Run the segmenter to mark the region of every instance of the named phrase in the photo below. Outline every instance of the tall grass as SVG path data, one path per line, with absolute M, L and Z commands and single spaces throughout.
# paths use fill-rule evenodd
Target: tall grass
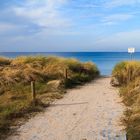
M 10 65 L 11 61 L 10 59 L 4 57 L 0 57 L 0 66 L 6 65 Z
M 0 75 L 0 135 L 7 130 L 9 130 L 9 127 L 13 121 L 11 119 L 16 118 L 33 111 L 38 110 L 42 110 L 45 104 L 48 104 L 55 99 L 58 99 L 63 97 L 64 90 L 67 88 L 72 87 L 78 84 L 82 84 L 89 81 L 93 79 L 99 75 L 99 71 L 95 64 L 90 62 L 84 63 L 79 61 L 75 59 L 68 59 L 57 57 L 49 56 L 51 57 L 39 56 L 21 56 L 23 57 L 18 57 L 14 59 L 0 58 L 0 70 L 1 68 Z M 35 107 L 32 103 L 32 98 L 30 92 L 30 83 L 32 80 L 36 80 L 36 88 L 38 104 Z M 48 82 L 53 80 L 61 81 L 61 87 L 57 89 L 53 89 L 53 86 L 47 84 Z M 66 68 L 67 70 L 67 78 L 66 80 L 65 73 Z
M 116 65 L 112 73 L 112 76 L 116 78 L 120 84 L 120 85 L 129 83 L 130 81 L 135 79 L 136 77 L 140 76 L 140 62 L 138 61 L 123 61 L 125 62 L 121 62 Z
M 74 81 L 75 79 L 76 81 L 75 76 L 80 79 L 80 77 L 83 77 L 81 81 L 77 81 L 80 82 L 82 82 L 84 78 L 90 80 L 99 75 L 99 72 L 95 64 L 91 63 L 82 63 L 75 59 L 66 59 L 57 57 L 53 57 L 37 56 L 36 57 L 32 56 L 27 57 L 25 56 L 21 56 L 23 57 L 18 57 L 12 60 L 11 61 L 11 65 L 8 66 L 2 69 L 2 70 L 0 73 L 0 83 L 1 85 L 10 84 L 14 84 L 19 82 L 26 83 L 30 82 L 31 79 L 33 79 L 40 82 L 45 82 L 49 80 L 56 79 L 61 79 L 59 80 L 65 79 L 65 77 L 64 72 L 66 68 L 68 71 L 68 76 L 71 81 L 74 77 Z
M 125 116 L 123 120 L 124 125 L 125 124 L 128 137 L 128 140 L 140 140 L 140 62 L 136 61 L 131 61 L 129 62 L 122 62 L 116 65 L 114 69 L 112 74 L 119 82 L 121 87 L 120 89 L 120 93 L 124 103 L 127 107 L 127 109 L 124 114 L 125 114 Z

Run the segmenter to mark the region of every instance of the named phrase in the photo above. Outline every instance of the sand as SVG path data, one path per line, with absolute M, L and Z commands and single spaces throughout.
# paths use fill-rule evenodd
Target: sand
M 95 80 L 91 83 L 81 87 L 68 91 L 68 92 L 63 99 L 55 101 L 50 107 L 46 109 L 44 113 L 39 114 L 32 118 L 18 129 L 17 135 L 11 136 L 6 140 L 125 140 L 125 133 L 122 131 L 124 127 L 120 125 L 120 118 L 123 113 L 124 107 L 121 103 L 121 100 L 119 96 L 118 89 L 110 86 L 110 78 L 100 78 Z

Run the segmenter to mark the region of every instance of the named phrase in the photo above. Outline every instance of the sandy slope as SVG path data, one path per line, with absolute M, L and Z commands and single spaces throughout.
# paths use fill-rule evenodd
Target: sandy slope
M 91 83 L 80 88 L 71 90 L 65 96 L 63 99 L 57 101 L 43 113 L 40 114 L 29 120 L 29 121 L 19 128 L 18 135 L 8 138 L 8 140 L 125 140 L 125 136 L 121 133 L 122 128 L 119 124 L 119 120 L 121 115 L 123 111 L 123 107 L 121 103 L 120 104 L 120 99 L 118 94 L 118 90 L 110 86 L 110 78 L 99 78 Z

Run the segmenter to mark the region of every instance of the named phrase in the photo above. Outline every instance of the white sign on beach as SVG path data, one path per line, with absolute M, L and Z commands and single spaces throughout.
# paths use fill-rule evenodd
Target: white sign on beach
M 135 53 L 135 48 L 128 48 L 128 53 Z

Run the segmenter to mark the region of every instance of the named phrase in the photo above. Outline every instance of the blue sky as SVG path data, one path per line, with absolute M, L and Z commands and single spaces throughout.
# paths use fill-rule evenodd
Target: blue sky
M 127 51 L 127 47 L 135 47 L 137 51 L 140 51 L 140 0 L 19 0 L 0 0 L 0 51 L 5 52 L 16 51 L 29 51 L 33 52 L 40 51 L 50 51 L 48 52 L 57 51 L 55 52 L 64 51 Z

